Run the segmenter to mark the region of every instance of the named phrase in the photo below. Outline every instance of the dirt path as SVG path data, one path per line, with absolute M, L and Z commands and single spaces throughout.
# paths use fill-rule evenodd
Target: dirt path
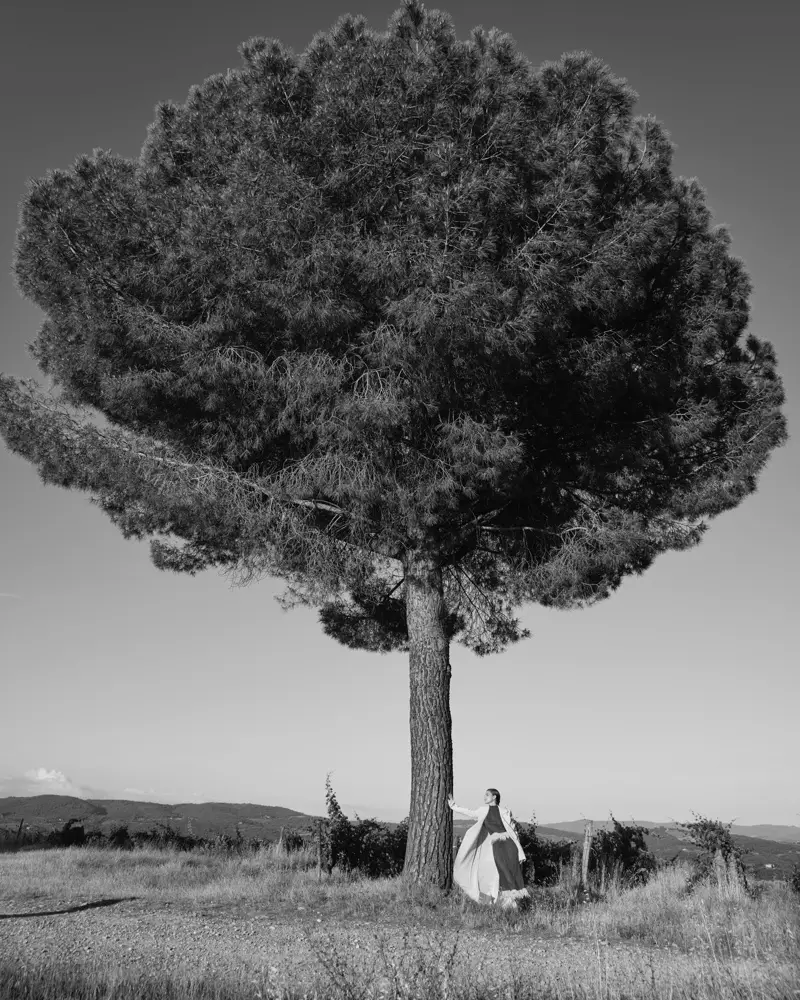
M 41 898 L 31 902 L 0 900 L 0 954 L 26 965 L 37 965 L 55 961 L 81 965 L 91 959 L 121 969 L 177 972 L 183 967 L 195 976 L 201 972 L 238 973 L 243 964 L 256 968 L 280 961 L 282 965 L 296 965 L 297 944 L 305 939 L 300 920 L 294 924 L 276 923 L 269 913 L 243 915 L 218 908 L 190 911 L 166 902 L 125 897 L 100 900 Z
M 140 898 L 110 897 L 104 899 L 40 897 L 33 901 L 0 899 L 0 955 L 27 967 L 59 962 L 75 965 L 105 966 L 113 970 L 196 977 L 200 975 L 229 976 L 264 975 L 294 983 L 311 981 L 322 972 L 321 960 L 342 952 L 342 943 L 347 942 L 347 960 L 355 968 L 381 967 L 380 948 L 399 954 L 412 941 L 427 943 L 435 951 L 455 934 L 349 920 L 344 924 L 322 910 L 293 907 L 233 903 L 199 907 Z M 545 950 L 585 947 L 580 942 L 504 935 L 489 935 L 484 931 L 462 931 L 458 937 L 459 967 L 473 951 L 469 943 L 473 937 L 487 967 L 507 962 L 514 951 L 517 963 L 524 954 L 529 960 L 543 957 Z

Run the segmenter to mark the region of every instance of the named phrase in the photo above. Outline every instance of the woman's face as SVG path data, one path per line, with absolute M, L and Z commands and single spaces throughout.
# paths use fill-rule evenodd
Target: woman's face
M 487 790 L 484 795 L 484 804 L 490 805 L 494 804 L 495 800 L 493 793 Z

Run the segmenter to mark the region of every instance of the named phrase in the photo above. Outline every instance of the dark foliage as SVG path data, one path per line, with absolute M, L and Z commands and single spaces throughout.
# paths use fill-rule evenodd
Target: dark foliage
M 160 849 L 170 849 L 184 851 L 191 850 L 204 841 L 187 834 L 183 834 L 166 824 L 157 823 L 152 830 L 134 834 L 132 838 L 137 846 L 150 846 Z
M 7 831 L 0 830 L 0 849 L 7 851 L 33 847 L 50 848 L 80 846 L 130 850 L 147 847 L 188 852 L 194 851 L 215 852 L 227 854 L 245 854 L 255 852 L 269 845 L 271 841 L 255 838 L 245 839 L 238 829 L 235 834 L 221 833 L 212 838 L 205 838 L 181 833 L 168 825 L 157 823 L 152 829 L 132 831 L 124 824 L 114 827 L 107 833 L 97 830 L 84 831 L 84 827 L 75 825 L 77 820 L 69 820 L 61 829 L 48 832 L 38 830 L 28 831 L 18 839 L 7 836 Z M 288 830 L 281 837 L 283 847 L 287 852 L 297 851 L 305 846 L 307 838 L 295 830 Z
M 781 388 L 772 347 L 747 332 L 749 280 L 725 230 L 712 225 L 703 189 L 671 173 L 672 145 L 660 123 L 633 115 L 636 94 L 601 61 L 582 51 L 534 69 L 500 31 L 477 29 L 462 43 L 447 16 L 408 0 L 381 34 L 349 14 L 297 56 L 273 39 L 252 38 L 240 47 L 243 67 L 194 86 L 185 104 L 162 103 L 136 162 L 100 150 L 31 184 L 23 205 L 14 265 L 18 288 L 46 314 L 32 353 L 62 392 L 61 402 L 0 377 L 0 428 L 9 446 L 35 463 L 45 481 L 86 490 L 126 536 L 150 538 L 156 566 L 193 573 L 207 566 L 228 567 L 242 579 L 270 572 L 289 581 L 286 599 L 318 605 L 326 632 L 350 646 L 383 651 L 406 647 L 404 557 L 423 552 L 443 570 L 449 636 L 483 654 L 524 636 L 512 612 L 527 600 L 564 608 L 600 600 L 662 552 L 696 545 L 709 519 L 750 494 L 770 451 L 785 439 Z M 103 432 L 85 418 L 94 408 L 109 421 Z M 78 420 L 67 404 L 88 408 Z
M 74 819 L 70 819 L 65 823 L 61 829 L 53 831 L 47 835 L 46 842 L 48 846 L 68 847 L 73 846 L 83 846 L 87 840 L 84 826 L 77 825 L 78 821 Z
M 280 838 L 280 842 L 285 850 L 289 852 L 297 851 L 301 849 L 305 846 L 306 840 L 300 832 L 290 829 L 283 831 Z
M 796 862 L 793 866 L 789 881 L 790 886 L 793 890 L 795 892 L 800 895 L 800 862 Z
M 700 848 L 700 854 L 693 859 L 693 872 L 689 884 L 690 888 L 714 876 L 718 873 L 734 871 L 744 886 L 748 886 L 745 867 L 741 859 L 742 850 L 733 840 L 731 834 L 732 821 L 726 824 L 694 813 L 694 822 L 679 824 L 679 828 L 686 834 L 694 845 Z
M 612 815 L 613 829 L 609 830 L 601 829 L 595 831 L 589 858 L 589 872 L 600 878 L 604 873 L 608 875 L 615 874 L 626 884 L 644 884 L 657 869 L 657 860 L 647 847 L 645 836 L 649 831 L 641 826 L 620 824 Z
M 119 825 L 112 829 L 107 838 L 107 846 L 120 849 L 133 849 L 134 845 L 134 841 L 126 825 Z
M 562 868 L 569 866 L 575 849 L 574 841 L 566 840 L 552 840 L 538 837 L 536 833 L 536 823 L 534 819 L 530 824 L 516 824 L 517 833 L 526 858 L 522 865 L 522 873 L 526 884 L 550 885 L 558 881 Z
M 328 813 L 324 834 L 324 855 L 326 867 L 329 873 L 336 867 L 343 871 L 356 871 L 369 878 L 391 877 L 401 874 L 405 858 L 408 832 L 407 821 L 392 827 L 372 819 L 357 819 L 351 823 L 340 808 L 328 776 L 326 780 L 326 798 Z
M 18 836 L 14 834 L 9 835 L 9 831 L 3 831 L 0 835 L 0 853 L 13 852 L 33 847 L 43 846 L 46 842 L 48 832 L 40 830 L 25 830 Z

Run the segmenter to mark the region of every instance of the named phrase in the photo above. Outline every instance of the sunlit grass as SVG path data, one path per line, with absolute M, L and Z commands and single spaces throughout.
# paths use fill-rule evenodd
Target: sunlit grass
M 29 852 L 0 856 L 0 865 L 7 894 L 22 899 L 40 896 L 111 895 L 141 895 L 147 898 L 171 897 L 182 901 L 220 893 L 220 900 L 241 893 L 246 898 L 257 897 L 265 877 L 276 885 L 293 883 L 292 874 L 307 871 L 312 865 L 312 851 L 284 852 L 275 844 L 244 855 L 206 852 L 185 852 L 147 847 L 132 851 L 91 847 Z

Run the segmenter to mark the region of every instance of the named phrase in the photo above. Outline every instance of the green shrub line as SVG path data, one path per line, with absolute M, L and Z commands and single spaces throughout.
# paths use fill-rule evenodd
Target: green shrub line
M 166 824 L 156 822 L 150 830 L 130 831 L 127 825 L 122 824 L 105 833 L 99 830 L 86 830 L 79 820 L 70 819 L 59 829 L 46 832 L 38 830 L 25 831 L 18 840 L 7 840 L 0 842 L 0 854 L 29 849 L 48 849 L 70 847 L 95 847 L 113 849 L 132 849 L 150 847 L 180 851 L 215 851 L 232 854 L 253 853 L 272 845 L 273 841 L 256 838 L 244 838 L 238 829 L 234 835 L 222 832 L 211 838 L 200 837 L 189 833 L 183 833 Z M 282 845 L 289 851 L 302 849 L 309 835 L 305 838 L 295 830 L 289 830 L 282 833 Z

